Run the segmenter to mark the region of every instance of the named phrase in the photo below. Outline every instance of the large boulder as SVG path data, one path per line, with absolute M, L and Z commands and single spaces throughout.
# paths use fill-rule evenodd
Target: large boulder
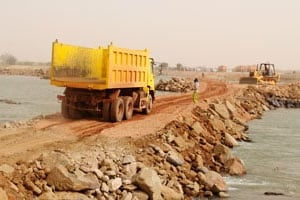
M 246 171 L 245 167 L 243 163 L 239 158 L 235 157 L 233 158 L 232 158 L 228 160 L 227 161 L 225 165 L 225 167 L 230 175 L 242 175 L 246 173 Z
M 134 176 L 136 174 L 137 170 L 137 162 L 132 162 L 132 163 L 124 165 L 123 166 L 123 172 L 126 177 L 131 179 L 133 175 Z
M 93 174 L 85 174 L 79 171 L 75 173 L 69 173 L 67 169 L 63 166 L 62 165 L 58 165 L 52 169 L 49 174 L 47 178 L 47 184 L 55 186 L 56 190 L 65 191 L 80 191 L 90 189 L 96 189 L 100 187 L 97 177 Z
M 227 108 L 231 116 L 232 117 L 233 117 L 236 111 L 236 109 L 228 100 L 226 101 L 225 102 L 226 108 Z
M 194 131 L 198 134 L 201 134 L 204 130 L 200 123 L 201 122 L 195 121 L 197 122 L 194 122 L 191 126 Z
M 172 200 L 183 200 L 184 198 L 183 193 L 178 192 L 171 188 L 164 185 L 162 187 L 162 193 L 163 199 Z
M 113 192 L 119 189 L 122 185 L 122 179 L 118 177 L 119 178 L 112 179 L 111 178 L 108 182 L 109 191 Z
M 133 183 L 139 187 L 140 189 L 148 194 L 152 200 L 160 200 L 161 198 L 161 194 L 162 188 L 161 181 L 156 171 L 150 168 L 144 167 L 133 177 Z
M 203 163 L 203 159 L 201 155 L 197 154 L 195 157 L 195 159 L 193 163 L 192 162 L 193 167 L 198 168 L 202 168 L 204 166 Z
M 235 138 L 228 133 L 226 131 L 224 134 L 224 140 L 226 141 L 224 141 L 227 146 L 232 147 L 237 146 L 239 145 Z
M 72 164 L 72 160 L 64 153 L 66 152 L 56 151 L 51 151 L 53 152 L 45 153 L 41 154 L 40 158 L 43 165 L 50 169 L 50 170 L 56 166 L 59 165 L 67 166 Z
M 227 105 L 221 104 L 211 104 L 210 107 L 219 114 L 220 117 L 224 119 L 228 119 L 230 118 L 230 114 L 226 106 Z
M 134 192 L 133 190 L 133 198 L 131 199 L 136 200 L 148 200 L 149 199 L 149 195 L 148 194 L 144 192 L 139 190 L 135 190 Z
M 0 167 L 0 172 L 3 172 L 8 175 L 11 176 L 15 170 L 14 167 L 11 166 L 7 164 L 2 164 Z
M 131 179 L 132 176 L 136 174 L 137 170 L 137 163 L 135 159 L 136 158 L 131 155 L 128 155 L 124 156 L 122 163 L 123 167 L 123 172 L 126 177 L 130 179 Z
M 123 165 L 132 164 L 130 163 L 136 162 L 136 160 L 134 156 L 130 155 L 125 155 L 122 162 Z
M 209 172 L 205 173 L 205 184 L 209 189 L 215 193 L 223 192 L 228 190 L 227 184 L 226 183 L 221 175 L 214 171 L 207 171 Z
M 183 137 L 179 135 L 180 136 L 174 137 L 174 142 L 176 145 L 177 146 L 182 149 L 184 150 L 185 149 L 189 147 L 189 146 L 187 142 L 186 143 Z
M 214 129 L 215 130 L 218 132 L 225 131 L 226 129 L 224 122 L 222 120 L 215 118 L 216 119 L 212 119 L 208 120 L 210 121 L 210 123 Z
M 179 166 L 183 165 L 184 161 L 184 160 L 181 155 L 174 151 L 169 151 L 167 155 L 167 156 L 166 160 L 170 163 L 175 166 Z
M 224 164 L 230 159 L 233 157 L 231 152 L 229 148 L 224 145 L 223 145 L 219 143 L 217 144 L 216 144 L 213 150 L 213 154 L 214 152 L 215 157 L 220 163 Z

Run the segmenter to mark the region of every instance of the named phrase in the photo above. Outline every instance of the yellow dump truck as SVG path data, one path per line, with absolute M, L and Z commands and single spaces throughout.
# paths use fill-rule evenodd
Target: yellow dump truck
M 147 49 L 141 50 L 133 50 L 125 48 L 120 48 L 110 44 L 105 48 L 101 47 L 97 48 L 89 48 L 59 43 L 55 40 L 52 47 L 52 61 L 50 73 L 50 80 L 52 85 L 61 87 L 65 87 L 64 95 L 58 95 L 58 98 L 61 102 L 61 112 L 64 117 L 73 119 L 82 118 L 88 115 L 93 115 L 105 121 L 118 122 L 124 119 L 131 119 L 134 111 L 138 111 L 147 114 L 151 112 L 152 107 L 155 96 L 153 68 L 154 60 L 149 57 L 149 52 Z

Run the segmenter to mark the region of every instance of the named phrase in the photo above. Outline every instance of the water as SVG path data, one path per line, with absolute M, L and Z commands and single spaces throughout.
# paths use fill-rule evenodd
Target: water
M 7 121 L 11 121 L 26 120 L 30 119 L 39 115 L 45 115 L 54 113 L 60 111 L 60 105 L 57 100 L 56 96 L 63 93 L 63 88 L 60 88 L 50 85 L 49 80 L 46 80 L 35 77 L 19 76 L 14 76 L 0 75 L 0 123 L 3 123 Z M 7 100 L 12 101 L 17 104 L 9 104 L 2 101 Z
M 249 123 L 249 135 L 253 142 L 254 143 L 242 143 L 239 148 L 235 148 L 233 153 L 243 160 L 247 169 L 247 175 L 239 178 L 227 177 L 226 180 L 230 188 L 231 199 L 300 199 L 300 124 L 298 119 L 300 118 L 300 109 L 280 109 L 275 111 L 266 112 L 261 120 L 254 120 Z M 283 196 L 268 196 L 264 195 L 264 192 L 274 192 L 286 194 Z

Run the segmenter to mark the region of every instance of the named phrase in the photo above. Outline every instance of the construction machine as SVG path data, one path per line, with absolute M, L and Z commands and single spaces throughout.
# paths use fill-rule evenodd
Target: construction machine
M 279 82 L 280 76 L 276 71 L 275 69 L 275 65 L 274 64 L 266 63 L 260 63 L 262 64 L 258 64 L 255 70 L 249 72 L 249 77 L 241 77 L 239 83 L 242 84 L 262 84 L 273 85 L 278 83 L 276 82 Z

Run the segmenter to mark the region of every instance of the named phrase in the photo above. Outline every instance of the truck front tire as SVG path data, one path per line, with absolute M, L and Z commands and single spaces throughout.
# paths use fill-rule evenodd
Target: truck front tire
M 149 94 L 147 103 L 146 108 L 145 108 L 141 111 L 145 114 L 149 114 L 151 112 L 153 105 L 152 96 L 150 95 Z

